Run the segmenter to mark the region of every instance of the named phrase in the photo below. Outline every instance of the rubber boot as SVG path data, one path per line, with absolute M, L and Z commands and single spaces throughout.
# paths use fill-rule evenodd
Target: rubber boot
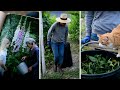
M 57 72 L 57 63 L 55 61 L 54 68 L 54 72 Z
M 61 67 L 62 65 L 59 64 L 58 67 L 58 72 L 63 73 L 63 71 Z

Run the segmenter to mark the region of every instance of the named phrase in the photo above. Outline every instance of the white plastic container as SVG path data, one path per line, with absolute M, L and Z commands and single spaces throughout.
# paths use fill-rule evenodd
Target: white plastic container
M 3 76 L 4 75 L 4 71 L 5 71 L 0 65 L 0 75 Z
M 28 68 L 25 62 L 21 62 L 17 67 L 20 73 L 23 75 L 27 73 L 28 73 Z

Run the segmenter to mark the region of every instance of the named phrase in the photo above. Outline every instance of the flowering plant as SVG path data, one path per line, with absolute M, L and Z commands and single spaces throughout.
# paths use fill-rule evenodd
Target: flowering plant
M 21 45 L 22 44 L 25 33 L 26 29 L 25 31 L 26 20 L 27 22 L 27 18 L 26 16 L 25 21 L 23 25 L 24 26 L 21 26 L 22 16 L 15 32 L 13 40 L 12 39 L 13 52 L 18 52 Z
M 23 45 L 22 47 L 24 48 L 22 49 L 26 48 L 26 37 L 27 39 L 30 35 L 30 31 L 31 27 L 30 29 L 31 23 L 30 21 L 28 28 L 27 27 L 27 31 L 24 38 Z

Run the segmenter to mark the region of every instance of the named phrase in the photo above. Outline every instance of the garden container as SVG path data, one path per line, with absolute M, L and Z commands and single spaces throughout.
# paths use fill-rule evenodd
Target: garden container
M 4 70 L 0 65 L 0 76 L 3 76 L 4 74 Z
M 25 62 L 21 62 L 17 67 L 19 71 L 22 75 L 24 75 L 28 73 L 28 68 Z
M 117 68 L 112 71 L 106 73 L 96 74 L 81 74 L 81 79 L 119 79 L 120 77 L 120 66 L 117 67 Z M 81 51 L 81 63 L 86 60 L 86 55 L 88 55 L 93 56 L 97 54 L 98 55 L 100 55 L 101 53 L 102 57 L 110 56 L 108 57 L 110 58 L 114 58 L 115 60 L 119 60 L 120 62 L 120 58 L 117 58 L 116 55 L 117 53 L 104 50 L 97 49 L 95 50 L 91 50 Z M 83 45 L 82 48 L 84 47 Z

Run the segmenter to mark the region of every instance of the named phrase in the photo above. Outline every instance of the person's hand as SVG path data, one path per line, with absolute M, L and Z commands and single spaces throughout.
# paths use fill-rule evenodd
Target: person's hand
M 47 44 L 50 48 L 51 46 L 51 42 L 49 41 L 47 41 Z
M 29 73 L 30 72 L 32 71 L 32 67 L 31 65 L 28 69 Z
M 27 56 L 23 56 L 25 57 L 22 57 L 21 61 L 22 59 L 22 61 L 26 59 Z
M 6 66 L 4 70 L 6 71 L 4 72 L 8 71 L 7 67 Z
M 81 44 L 84 44 L 90 41 L 90 36 L 87 36 L 81 40 Z
M 97 34 L 91 33 L 91 40 L 98 41 L 99 38 L 98 38 Z

